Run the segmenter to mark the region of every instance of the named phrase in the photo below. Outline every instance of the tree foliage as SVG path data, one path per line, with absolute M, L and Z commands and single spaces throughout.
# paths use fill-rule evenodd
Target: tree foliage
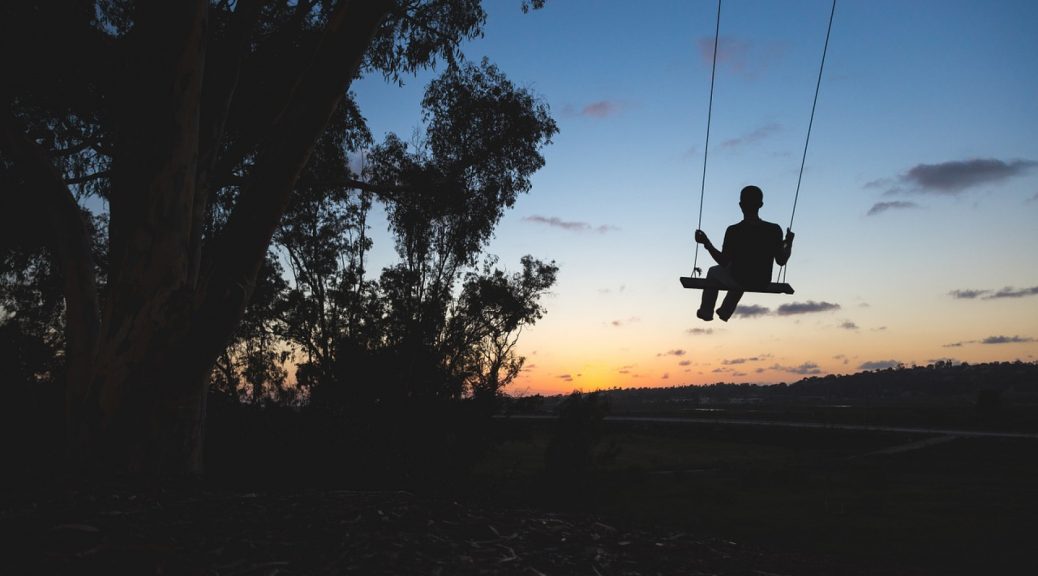
M 268 2 L 263 0 L 150 2 L 126 0 L 58 0 L 43 3 L 9 2 L 0 7 L 0 55 L 6 75 L 0 93 L 0 182 L 2 186 L 3 325 L 13 333 L 39 335 L 38 343 L 52 350 L 60 345 L 70 452 L 102 468 L 122 472 L 198 473 L 209 383 L 213 382 L 254 399 L 285 399 L 285 364 L 296 345 L 307 354 L 301 372 L 327 382 L 336 363 L 334 344 L 346 338 L 367 350 L 388 345 L 388 325 L 421 326 L 418 348 L 437 356 L 435 332 L 442 331 L 452 283 L 473 262 L 505 208 L 529 188 L 529 175 L 544 162 L 537 151 L 556 130 L 545 108 L 489 65 L 463 65 L 460 43 L 481 34 L 486 15 L 477 0 L 405 0 Z M 370 155 L 375 163 L 365 175 L 350 170 L 351 154 L 371 144 L 363 118 L 349 94 L 350 82 L 366 73 L 396 79 L 441 60 L 450 66 L 426 97 L 427 143 L 421 154 L 388 140 Z M 376 198 L 387 203 L 404 253 L 412 254 L 395 279 L 391 270 L 376 285 L 364 276 L 365 216 Z M 416 272 L 430 281 L 416 300 L 413 290 Z M 397 330 L 395 342 L 410 338 Z

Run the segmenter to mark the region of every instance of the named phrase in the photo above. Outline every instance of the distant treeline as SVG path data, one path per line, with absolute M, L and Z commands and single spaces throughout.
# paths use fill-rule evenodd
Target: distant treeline
M 976 402 L 982 396 L 1022 402 L 1038 402 L 1038 363 L 1021 361 L 972 364 L 940 361 L 926 366 L 905 366 L 845 375 L 832 375 L 805 378 L 790 384 L 715 383 L 708 385 L 690 385 L 667 387 L 618 388 L 600 391 L 615 411 L 652 408 L 661 409 L 691 404 L 702 405 L 760 402 L 773 403 L 829 403 L 845 401 L 897 402 L 944 399 Z M 514 399 L 512 405 L 515 411 L 552 410 L 564 397 L 529 396 Z

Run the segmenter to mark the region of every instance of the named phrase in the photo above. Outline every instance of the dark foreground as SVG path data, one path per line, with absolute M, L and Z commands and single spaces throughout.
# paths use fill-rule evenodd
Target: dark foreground
M 585 428 L 565 428 L 553 421 L 498 419 L 482 432 L 495 438 L 467 468 L 458 443 L 443 443 L 430 424 L 398 436 L 352 436 L 339 428 L 320 436 L 292 432 L 315 421 L 300 414 L 281 421 L 271 412 L 261 424 L 245 420 L 240 437 L 213 431 L 211 476 L 204 486 L 149 491 L 114 489 L 73 490 L 43 475 L 0 493 L 0 574 L 193 574 L 222 576 L 311 574 L 734 575 L 914 575 L 1038 574 L 1038 557 L 1032 551 L 1038 523 L 1038 440 L 1032 438 L 966 437 L 896 432 L 668 422 L 604 422 Z M 561 463 L 581 456 L 578 439 L 591 437 L 585 469 L 551 468 L 549 456 L 560 438 L 574 440 Z M 340 445 L 334 439 L 379 439 Z
M 486 509 L 400 492 L 315 491 L 273 494 L 222 493 L 92 496 L 81 494 L 23 505 L 5 505 L 0 522 L 4 552 L 0 572 L 7 574 L 200 574 L 208 575 L 393 574 L 639 575 L 643 574 L 798 575 L 866 574 L 860 569 L 828 559 L 767 552 L 754 546 L 672 530 L 612 525 L 592 515 L 551 513 L 524 509 Z

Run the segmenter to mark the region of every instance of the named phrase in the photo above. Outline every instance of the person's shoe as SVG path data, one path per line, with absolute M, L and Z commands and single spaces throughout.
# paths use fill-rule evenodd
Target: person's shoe
M 722 308 L 717 310 L 717 316 L 721 321 L 727 322 L 732 315 L 734 311 L 728 311 Z
M 707 321 L 711 321 L 713 318 L 713 314 L 709 310 L 699 309 L 696 312 L 696 316 L 702 320 Z

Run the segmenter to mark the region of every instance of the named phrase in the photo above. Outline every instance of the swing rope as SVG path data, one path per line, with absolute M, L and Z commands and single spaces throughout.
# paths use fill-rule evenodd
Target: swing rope
M 702 225 L 703 206 L 705 191 L 705 183 L 707 163 L 712 115 L 712 105 L 714 90 L 714 83 L 716 72 L 720 20 L 721 12 L 721 0 L 718 0 L 717 15 L 712 60 L 711 79 L 708 106 L 708 116 L 706 132 L 706 139 L 704 147 L 701 189 L 697 230 L 701 229 Z M 699 243 L 695 242 L 695 252 L 693 270 L 691 276 L 697 276 L 698 266 L 697 268 L 698 261 Z
M 806 159 L 820 88 L 833 21 L 836 7 L 836 0 L 833 0 L 827 30 L 816 86 L 802 158 L 790 220 L 789 226 L 786 230 L 791 230 L 795 215 Z M 783 264 L 780 268 L 775 282 L 785 282 L 786 274 L 788 266 Z

